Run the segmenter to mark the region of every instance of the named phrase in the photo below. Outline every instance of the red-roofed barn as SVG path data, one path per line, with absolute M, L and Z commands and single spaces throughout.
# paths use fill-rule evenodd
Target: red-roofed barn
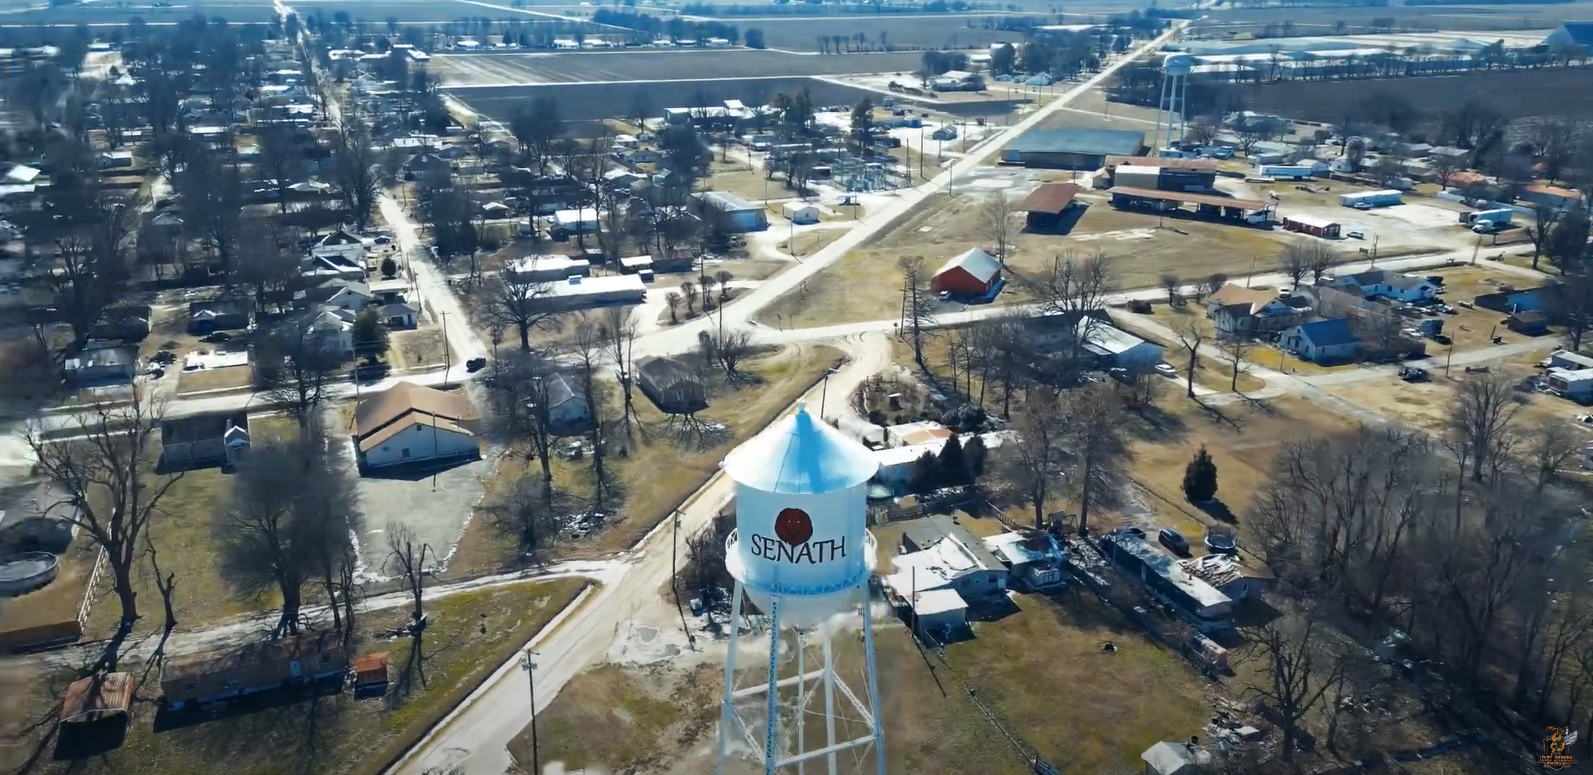
M 933 275 L 931 286 L 935 292 L 946 292 L 959 297 L 980 297 L 986 295 L 1000 278 L 1001 266 L 999 260 L 977 247 L 951 259 Z

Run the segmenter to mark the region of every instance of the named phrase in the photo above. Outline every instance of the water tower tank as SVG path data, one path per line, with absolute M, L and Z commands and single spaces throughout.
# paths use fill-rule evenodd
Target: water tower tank
M 728 454 L 722 467 L 735 484 L 737 528 L 727 544 L 727 569 L 743 586 L 750 600 L 768 614 L 772 598 L 779 597 L 779 624 L 797 627 L 811 627 L 852 606 L 874 565 L 875 543 L 867 531 L 867 485 L 879 466 L 867 448 L 817 419 L 800 406 L 796 412 Z
M 1178 76 L 1189 76 L 1196 61 L 1194 57 L 1188 54 L 1179 53 L 1166 57 L 1163 64 L 1164 74 Z

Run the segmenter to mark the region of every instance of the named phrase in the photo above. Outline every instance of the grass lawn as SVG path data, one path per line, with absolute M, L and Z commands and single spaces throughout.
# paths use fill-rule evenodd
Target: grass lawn
M 780 251 L 793 256 L 799 259 L 805 256 L 811 256 L 836 241 L 846 234 L 849 230 L 837 228 L 824 228 L 820 229 L 809 229 L 795 234 L 793 239 L 789 238 L 781 240 L 776 247 Z
M 726 453 L 770 424 L 815 383 L 842 355 L 832 347 L 794 346 L 744 363 L 741 370 L 752 378 L 737 385 L 710 384 L 710 407 L 697 415 L 700 421 L 723 423 L 725 430 L 699 438 L 681 439 L 681 435 L 639 390 L 633 400 L 641 423 L 633 437 L 631 450 L 623 457 L 611 452 L 606 465 L 618 484 L 621 503 L 607 502 L 604 508 L 612 515 L 607 526 L 593 535 L 555 548 L 555 553 L 570 556 L 600 556 L 631 547 L 709 480 Z M 487 518 L 475 518 L 469 523 L 450 563 L 450 571 L 464 573 L 515 566 L 514 538 L 495 528 Z M 554 461 L 555 488 L 579 500 L 590 500 L 592 490 L 587 461 Z M 508 487 L 515 477 L 539 474 L 539 464 L 519 457 L 505 458 L 488 488 L 488 498 Z
M 1180 397 L 1178 401 L 1162 400 L 1163 413 L 1157 428 L 1143 422 L 1135 427 L 1140 439 L 1132 445 L 1136 456 L 1130 466 L 1130 476 L 1151 496 L 1141 505 L 1153 512 L 1161 526 L 1172 527 L 1191 537 L 1203 536 L 1205 526 L 1219 524 L 1219 520 L 1186 501 L 1182 492 L 1182 473 L 1197 449 L 1204 443 L 1220 471 L 1218 498 L 1236 517 L 1242 545 L 1249 539 L 1244 515 L 1255 493 L 1264 485 L 1274 458 L 1284 442 L 1327 432 L 1348 431 L 1354 427 L 1348 420 L 1304 399 L 1277 399 L 1209 408 Z
M 712 744 L 717 731 L 718 701 L 723 688 L 723 667 L 704 663 L 686 671 L 670 672 L 601 664 L 585 671 L 566 684 L 546 710 L 538 716 L 538 735 L 542 763 L 562 762 L 567 772 L 589 767 L 615 772 L 653 772 L 677 751 Z M 532 761 L 528 729 L 510 745 L 516 761 L 528 764 Z
M 212 772 L 223 766 L 230 775 L 280 775 L 286 773 L 324 775 L 377 775 L 420 738 L 434 724 L 515 653 L 578 595 L 585 583 L 579 579 L 539 583 L 533 582 L 462 593 L 428 603 L 429 625 L 420 652 L 425 681 L 421 683 L 418 669 L 404 694 L 401 680 L 414 647 L 409 639 L 388 641 L 362 636 L 354 644 L 355 653 L 389 652 L 392 682 L 386 698 L 357 700 L 349 692 L 237 713 L 153 732 L 154 702 L 138 703 L 125 744 L 107 755 L 73 762 L 41 762 L 32 772 L 122 773 L 126 775 Z M 393 609 L 362 618 L 361 631 L 369 633 L 392 627 L 407 618 L 407 609 Z M 139 685 L 140 698 L 153 701 L 159 693 L 158 681 L 148 680 Z
M 274 605 L 276 601 L 272 596 L 261 598 L 235 591 L 223 575 L 224 554 L 216 535 L 216 513 L 229 507 L 233 497 L 232 477 L 215 468 L 184 472 L 159 503 L 160 512 L 150 519 L 148 536 L 156 548 L 162 571 L 176 574 L 175 610 L 182 628 L 197 627 Z M 162 625 L 161 600 L 147 556 L 135 566 L 133 577 L 141 618 L 136 632 L 154 632 Z M 119 604 L 111 590 L 108 576 L 101 586 L 87 624 L 87 637 L 107 636 L 113 632 L 121 615 Z
M 712 293 L 712 307 L 705 313 L 701 306 L 701 291 L 695 293 L 695 300 L 693 308 L 689 312 L 683 299 L 673 312 L 673 323 L 671 317 L 671 312 L 667 307 L 659 314 L 658 323 L 664 326 L 676 325 L 701 317 L 705 314 L 713 314 L 719 310 L 721 306 L 730 304 L 750 289 L 731 288 L 721 301 L 720 291 L 716 290 Z
M 390 345 L 387 355 L 389 362 L 395 370 L 421 368 L 444 365 L 447 359 L 447 348 L 440 328 L 426 328 L 417 330 L 392 332 L 390 339 Z
M 247 366 L 230 366 L 223 368 L 202 370 L 190 372 L 179 372 L 177 390 L 178 395 L 199 392 L 242 389 L 250 387 L 253 370 Z

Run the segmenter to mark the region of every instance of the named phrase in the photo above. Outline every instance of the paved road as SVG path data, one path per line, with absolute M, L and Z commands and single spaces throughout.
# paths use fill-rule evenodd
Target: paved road
M 670 571 L 669 531 L 662 525 L 630 552 L 637 560 L 572 612 L 551 635 L 539 635 L 529 646 L 538 652 L 537 695 L 539 711 L 546 708 L 570 679 L 606 655 L 617 634 L 643 608 L 657 604 L 659 588 L 668 580 Z M 458 765 L 466 775 L 501 775 L 512 764 L 506 746 L 530 721 L 528 684 L 511 663 L 492 678 L 478 693 L 458 708 L 389 772 L 395 775 L 421 775 L 431 768 Z M 886 337 L 875 335 L 849 340 L 854 359 L 830 378 L 827 391 L 846 396 L 869 376 L 888 368 L 890 348 Z M 718 473 L 681 508 L 681 534 L 690 534 L 701 530 L 731 500 L 732 482 Z M 827 418 L 849 411 L 846 401 L 825 401 Z M 816 407 L 825 388 L 819 385 L 803 396 L 808 405 Z

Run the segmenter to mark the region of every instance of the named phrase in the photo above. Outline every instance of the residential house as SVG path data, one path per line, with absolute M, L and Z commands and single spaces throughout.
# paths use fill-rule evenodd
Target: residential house
M 336 279 L 324 283 L 317 287 L 306 289 L 295 294 L 295 299 L 303 305 L 311 307 L 333 307 L 352 313 L 357 313 L 374 302 L 375 298 L 367 283 L 340 279 Z
M 1360 353 L 1361 343 L 1354 333 L 1347 319 L 1340 318 L 1300 324 L 1283 331 L 1279 339 L 1280 346 L 1307 361 L 1320 363 L 1352 360 Z
M 302 334 L 307 344 L 313 344 L 323 353 L 345 361 L 353 359 L 355 354 L 353 336 L 353 327 L 354 313 L 335 306 L 322 305 L 305 327 Z
M 254 307 L 249 300 L 240 298 L 230 298 L 207 301 L 194 302 L 190 304 L 188 329 L 193 333 L 204 334 L 220 331 L 249 329 L 254 323 Z
M 447 159 L 429 152 L 421 152 L 410 158 L 405 164 L 405 179 L 436 183 L 449 181 L 453 171 L 452 163 Z
M 161 425 L 162 446 L 160 463 L 163 470 L 185 470 L 215 466 L 230 468 L 251 445 L 247 412 L 240 411 L 233 413 L 211 413 L 164 420 Z
M 480 456 L 480 445 L 475 433 L 471 429 L 476 415 L 462 393 L 441 391 L 402 380 L 393 387 L 364 400 L 356 407 L 353 429 L 353 438 L 361 470 L 403 464 L 450 460 Z
M 1035 590 L 1045 589 L 1062 583 L 1066 550 L 1052 533 L 1041 531 L 1024 531 L 1004 533 L 982 539 L 985 545 L 1009 570 L 1008 587 Z
M 641 361 L 636 368 L 637 386 L 662 411 L 669 414 L 690 414 L 707 408 L 706 389 L 696 370 L 679 360 L 668 357 L 653 357 Z
M 318 257 L 327 256 L 339 256 L 363 262 L 367 252 L 365 240 L 350 230 L 344 228 L 340 228 L 315 242 L 310 251 L 312 256 Z
M 1099 545 L 1105 555 L 1130 575 L 1158 593 L 1187 614 L 1201 620 L 1225 620 L 1232 611 L 1234 600 L 1204 580 L 1190 574 L 1177 562 L 1177 558 L 1154 545 L 1141 536 L 1124 530 L 1115 530 L 1102 537 Z
M 391 329 L 401 329 L 405 330 L 417 327 L 420 311 L 417 307 L 401 300 L 387 303 L 378 307 L 377 312 L 385 326 Z
M 575 384 L 569 376 L 562 374 L 556 374 L 549 378 L 545 386 L 547 392 L 548 410 L 548 419 L 553 426 L 560 428 L 573 428 L 583 426 L 592 420 L 590 405 L 582 391 L 577 389 Z
M 1272 289 L 1253 289 L 1229 282 L 1206 298 L 1206 316 L 1212 319 L 1219 334 L 1250 335 L 1275 332 L 1299 323 L 1310 311 L 1310 299 L 1291 295 L 1282 297 Z
M 929 633 L 964 626 L 968 602 L 992 599 L 1005 593 L 1009 572 L 1007 566 L 951 516 L 936 515 L 908 522 L 892 562 L 893 572 L 881 580 L 893 597 L 912 609 L 916 628 Z
M 1108 322 L 1095 321 L 1085 318 L 1076 322 L 1076 332 L 1086 351 L 1095 356 L 1101 368 L 1119 368 L 1135 371 L 1149 370 L 1164 359 L 1164 350 L 1161 346 L 1147 341 Z
M 721 228 L 727 231 L 738 233 L 762 230 L 768 227 L 767 211 L 761 206 L 750 202 L 736 194 L 718 191 L 703 191 L 691 195 L 700 203 L 700 211 L 705 219 L 710 218 L 716 219 Z
M 136 346 L 84 349 L 64 360 L 62 364 L 63 377 L 68 383 L 80 385 L 131 381 L 140 371 L 141 363 Z
M 294 685 L 327 681 L 342 681 L 348 669 L 347 659 L 340 640 L 331 633 L 324 632 L 316 635 L 297 635 L 274 640 L 262 640 L 229 650 L 205 652 L 166 657 L 161 669 L 161 685 L 164 703 L 168 708 L 179 709 Z
M 312 255 L 306 262 L 300 275 L 312 282 L 339 279 L 362 283 L 367 277 L 367 270 L 363 258 L 353 258 L 337 253 L 320 255 Z
M 611 188 L 626 190 L 633 188 L 636 184 L 645 179 L 643 175 L 623 168 L 617 168 L 605 172 L 603 176 L 605 184 Z
M 590 234 L 598 231 L 599 225 L 599 215 L 596 208 L 578 208 L 558 210 L 553 215 L 553 235 L 555 239 L 565 239 L 578 234 Z
M 976 247 L 949 259 L 931 278 L 931 288 L 938 293 L 945 293 L 960 298 L 973 299 L 987 296 L 1000 280 L 1002 267 L 999 259 Z
M 89 338 L 118 340 L 129 342 L 138 342 L 146 338 L 151 331 L 152 307 L 145 305 L 118 307 L 107 309 L 103 320 L 90 328 Z
M 1545 285 L 1532 288 L 1503 290 L 1493 293 L 1478 295 L 1472 300 L 1476 307 L 1509 314 L 1526 311 L 1541 312 L 1549 312 L 1553 301 L 1559 292 L 1558 287 L 1553 285 Z
M 1358 289 L 1367 298 L 1387 297 L 1402 302 L 1410 302 L 1429 301 L 1437 295 L 1439 287 L 1422 277 L 1403 274 L 1382 269 L 1375 269 L 1336 278 L 1333 285 L 1343 288 L 1353 287 Z

